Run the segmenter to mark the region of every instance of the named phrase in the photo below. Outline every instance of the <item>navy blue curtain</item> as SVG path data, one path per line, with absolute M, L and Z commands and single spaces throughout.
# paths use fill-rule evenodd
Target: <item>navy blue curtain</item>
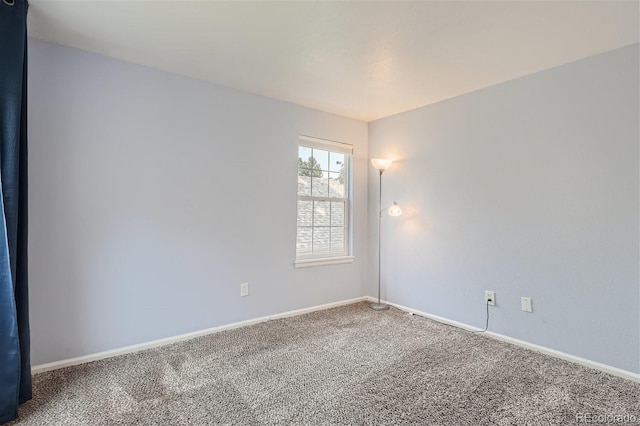
M 18 405 L 31 398 L 31 380 L 28 312 L 27 237 L 27 60 L 26 19 L 28 4 L 26 0 L 0 0 L 0 208 L 0 425 L 17 417 Z

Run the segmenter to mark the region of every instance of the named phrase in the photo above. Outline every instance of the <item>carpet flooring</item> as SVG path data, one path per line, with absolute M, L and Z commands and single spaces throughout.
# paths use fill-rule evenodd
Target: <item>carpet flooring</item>
M 640 384 L 416 316 L 394 309 L 380 312 L 372 311 L 365 302 L 294 317 L 276 320 L 201 337 L 159 348 L 34 375 L 34 399 L 20 407 L 20 418 L 9 425 L 394 425 L 510 425 L 583 424 L 587 418 L 600 423 L 626 419 L 640 423 Z

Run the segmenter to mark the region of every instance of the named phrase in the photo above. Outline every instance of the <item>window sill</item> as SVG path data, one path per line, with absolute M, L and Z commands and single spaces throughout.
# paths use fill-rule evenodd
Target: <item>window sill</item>
M 329 265 L 351 263 L 355 260 L 355 256 L 338 256 L 340 257 L 322 258 L 314 258 L 310 259 L 296 260 L 294 263 L 295 268 L 303 268 L 320 266 Z

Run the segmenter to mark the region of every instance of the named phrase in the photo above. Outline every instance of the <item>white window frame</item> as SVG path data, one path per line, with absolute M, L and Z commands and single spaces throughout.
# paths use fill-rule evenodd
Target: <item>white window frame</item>
M 296 259 L 294 264 L 296 268 L 348 263 L 353 262 L 355 258 L 352 254 L 352 198 L 353 186 L 352 182 L 353 176 L 352 170 L 353 162 L 353 146 L 349 144 L 316 138 L 304 135 L 299 135 L 299 140 L 295 150 L 299 150 L 300 146 L 332 152 L 345 154 L 346 198 L 312 196 L 312 195 L 304 196 L 298 195 L 296 200 L 340 202 L 344 202 L 345 214 L 345 232 L 344 236 L 345 246 L 345 250 L 343 253 L 330 254 L 325 253 L 321 254 L 298 256 L 296 246 Z M 297 203 L 296 204 L 296 242 L 297 240 L 298 218 Z M 296 176 L 299 173 L 296 167 Z

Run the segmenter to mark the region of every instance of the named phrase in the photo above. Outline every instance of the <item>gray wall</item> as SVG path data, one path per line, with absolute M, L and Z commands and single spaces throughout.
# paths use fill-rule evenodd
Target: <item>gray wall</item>
M 33 365 L 102 351 L 256 317 L 376 293 L 376 227 L 377 177 L 366 158 L 386 155 L 398 160 L 384 176 L 384 204 L 397 200 L 406 212 L 401 218 L 383 218 L 383 295 L 397 303 L 476 326 L 484 325 L 483 289 L 496 290 L 498 306 L 491 309 L 490 330 L 627 370 L 640 373 L 639 207 L 638 44 L 371 123 L 367 154 L 367 124 L 41 41 L 30 40 L 30 283 Z M 295 250 L 296 148 L 299 133 L 352 143 L 355 147 L 355 264 L 293 269 Z M 534 314 L 520 312 L 520 296 L 533 297 Z M 249 281 L 251 296 L 239 298 L 239 283 Z M 367 176 L 370 201 L 367 224 Z
M 496 290 L 497 307 L 491 308 L 490 330 L 629 371 L 640 372 L 639 215 L 639 85 L 638 44 L 593 57 L 370 123 L 369 146 L 371 157 L 390 157 L 398 160 L 384 175 L 385 203 L 397 199 L 406 213 L 400 218 L 384 218 L 383 233 L 383 284 L 390 301 L 475 326 L 485 327 L 484 289 Z M 370 217 L 375 219 L 377 182 L 370 169 Z M 533 297 L 533 315 L 520 311 L 521 296 Z M 377 277 L 377 260 L 370 262 L 370 277 Z M 370 230 L 375 237 L 375 221 L 371 219 Z
M 30 285 L 33 365 L 102 351 L 267 315 L 361 296 L 367 271 L 367 123 L 348 119 L 115 60 L 71 48 L 30 40 L 29 110 L 30 161 Z M 294 269 L 295 249 L 298 133 L 354 144 L 354 245 L 356 263 L 303 269 Z M 250 297 L 239 297 L 239 283 L 250 282 Z

